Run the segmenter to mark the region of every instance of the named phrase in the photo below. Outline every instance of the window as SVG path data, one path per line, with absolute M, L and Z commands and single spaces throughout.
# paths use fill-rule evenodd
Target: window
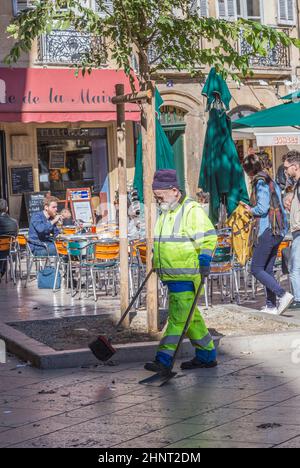
M 232 20 L 236 19 L 237 15 L 237 7 L 236 0 L 217 0 L 217 13 L 219 18 L 223 19 Z
M 242 18 L 244 18 L 255 21 L 260 22 L 262 21 L 262 1 L 260 0 L 237 0 L 237 17 Z
M 30 8 L 34 8 L 33 1 L 34 0 L 12 0 L 13 4 L 13 13 L 15 17 L 20 11 Z M 67 4 L 66 6 L 62 6 L 61 11 L 63 11 L 67 9 Z
M 220 18 L 229 19 L 244 18 L 255 21 L 262 22 L 262 0 L 218 0 L 218 12 Z
M 204 17 L 208 17 L 209 15 L 209 13 L 208 0 L 193 0 L 191 10 L 193 13 L 197 11 L 199 12 L 200 16 Z
M 77 129 L 59 128 L 43 128 L 37 130 L 37 140 L 40 187 L 42 191 L 50 191 L 61 199 L 65 199 L 66 189 L 71 188 L 90 187 L 93 193 L 108 192 L 108 162 L 107 139 L 107 130 L 104 128 L 81 128 Z
M 98 3 L 97 0 L 92 0 L 92 8 L 97 12 L 99 12 L 100 16 L 105 16 L 105 14 L 102 10 L 101 12 L 101 8 Z M 113 1 L 109 0 L 104 0 L 106 10 L 110 13 L 114 12 L 113 11 Z
M 278 0 L 278 24 L 290 25 L 294 25 L 295 23 L 295 4 L 294 0 Z
M 13 0 L 12 5 L 13 3 L 13 15 L 16 16 L 20 11 L 24 10 L 33 6 L 32 1 L 33 0 Z

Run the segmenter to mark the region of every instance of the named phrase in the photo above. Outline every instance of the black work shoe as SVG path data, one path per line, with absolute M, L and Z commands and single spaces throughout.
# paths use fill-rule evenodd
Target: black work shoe
M 300 303 L 299 301 L 295 301 L 289 306 L 288 310 L 300 310 Z
M 157 373 L 162 372 L 166 372 L 168 371 L 168 367 L 165 366 L 160 362 L 156 360 L 155 361 L 146 363 L 144 366 L 144 368 L 145 370 Z
M 194 358 L 190 361 L 187 361 L 182 363 L 181 365 L 181 369 L 185 370 L 189 370 L 199 368 L 212 368 L 217 366 L 217 361 L 205 362 L 198 360 L 200 359 Z

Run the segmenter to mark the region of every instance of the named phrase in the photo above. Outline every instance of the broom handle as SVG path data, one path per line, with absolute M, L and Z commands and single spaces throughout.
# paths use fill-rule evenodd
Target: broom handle
M 115 328 L 118 329 L 118 328 L 124 320 L 129 312 L 136 301 L 138 297 L 141 293 L 145 285 L 148 281 L 154 270 L 152 267 L 151 269 L 147 275 L 136 293 L 132 299 L 129 305 L 121 317 Z
M 175 350 L 171 364 L 170 370 L 173 368 L 175 361 L 177 355 L 181 344 L 189 327 L 194 311 L 197 305 L 198 300 L 202 289 L 204 285 L 204 279 L 201 279 L 201 282 L 197 291 L 191 308 L 187 319 L 182 333 L 180 337 L 179 341 Z

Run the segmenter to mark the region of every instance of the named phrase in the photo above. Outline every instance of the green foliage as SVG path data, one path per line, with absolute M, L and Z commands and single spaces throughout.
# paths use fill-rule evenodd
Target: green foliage
M 172 69 L 189 72 L 192 76 L 199 75 L 204 66 L 215 66 L 216 70 L 226 78 L 229 74 L 235 79 L 239 79 L 238 74 L 245 76 L 251 74 L 250 60 L 253 55 L 266 56 L 270 49 L 279 43 L 287 47 L 293 44 L 300 49 L 300 40 L 291 38 L 283 32 L 252 21 L 241 19 L 231 22 L 210 17 L 206 18 L 200 16 L 198 12 L 192 9 L 193 0 L 113 0 L 113 11 L 108 6 L 108 1 L 96 0 L 98 7 L 97 12 L 90 9 L 86 0 L 36 0 L 34 4 L 35 8 L 22 11 L 7 28 L 8 34 L 16 40 L 5 62 L 9 65 L 17 61 L 22 51 L 28 52 L 32 45 L 32 41 L 42 34 L 49 33 L 54 29 L 67 29 L 71 27 L 78 31 L 102 37 L 105 41 L 101 50 L 94 48 L 85 56 L 80 64 L 73 64 L 85 72 L 101 66 L 108 56 L 116 62 L 118 67 L 130 75 L 132 55 L 136 56 L 139 67 L 140 81 L 144 82 L 161 70 Z M 241 56 L 236 45 L 242 33 L 250 47 L 251 53 Z M 155 51 L 153 60 L 149 59 L 148 51 Z M 201 47 L 201 42 L 206 45 Z

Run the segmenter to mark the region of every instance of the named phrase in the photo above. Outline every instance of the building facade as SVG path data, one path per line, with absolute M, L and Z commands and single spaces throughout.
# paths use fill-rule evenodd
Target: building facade
M 174 145 L 175 156 L 177 167 L 183 171 L 186 189 L 189 194 L 194 195 L 198 187 L 199 170 L 207 121 L 206 100 L 201 94 L 202 88 L 198 80 L 193 80 L 181 73 L 169 71 L 165 75 L 167 81 L 159 83 L 158 87 L 165 102 L 163 118 L 166 125 L 165 129 L 173 136 L 177 130 L 179 136 Z M 233 120 L 281 103 L 280 98 L 295 89 L 300 89 L 300 50 L 293 47 L 288 48 L 278 45 L 274 49 L 270 49 L 269 54 L 265 58 L 258 57 L 252 59 L 251 67 L 254 74 L 249 80 L 242 79 L 241 84 L 228 80 L 228 85 L 232 96 L 230 116 Z M 201 15 L 227 19 L 233 21 L 240 17 L 247 18 L 284 31 L 291 37 L 299 37 L 299 8 L 300 2 L 296 0 L 195 0 Z M 281 146 L 274 148 L 264 146 L 263 150 L 269 153 L 275 171 L 280 164 L 282 154 L 287 151 L 287 147 Z M 255 141 L 244 139 L 236 142 L 241 159 L 251 145 L 255 145 Z M 241 55 L 249 52 L 246 44 L 242 37 L 236 45 Z M 209 70 L 204 68 L 203 72 L 206 76 Z M 202 47 L 206 47 L 205 41 L 202 40 Z
M 12 46 L 12 40 L 7 38 L 6 28 L 15 14 L 29 5 L 31 0 L 1 0 L 0 9 L 0 159 L 1 195 L 9 200 L 11 214 L 19 219 L 22 199 L 22 187 L 36 191 L 50 191 L 61 197 L 67 188 L 87 186 L 108 201 L 112 201 L 117 187 L 117 166 L 115 109 L 109 100 L 114 93 L 114 84 L 126 79 L 120 75 L 113 79 L 109 73 L 115 66 L 110 59 L 88 78 L 76 78 L 73 70 L 69 69 L 89 47 L 102 47 L 101 39 L 72 31 L 55 31 L 38 39 L 34 44 L 30 53 L 21 55 L 13 70 L 9 70 L 2 62 Z M 164 72 L 164 79 L 157 79 L 157 86 L 164 100 L 161 116 L 161 121 L 174 150 L 176 168 L 188 194 L 194 196 L 198 188 L 198 180 L 207 120 L 206 99 L 201 95 L 203 84 L 184 73 L 170 70 Z M 253 77 L 238 83 L 228 80 L 232 98 L 230 114 L 233 120 L 257 111 L 280 103 L 279 97 L 300 86 L 300 50 L 276 45 L 265 58 L 252 58 Z M 252 19 L 285 31 L 292 37 L 299 37 L 299 0 L 195 0 L 201 15 L 217 17 L 233 21 L 240 17 Z M 129 106 L 127 116 L 127 150 L 128 182 L 133 179 L 135 163 L 135 144 L 139 117 L 134 108 Z M 275 170 L 286 147 L 267 148 Z M 236 142 L 241 158 L 247 151 L 249 146 L 256 144 L 252 140 L 242 139 Z M 241 55 L 249 52 L 242 36 L 236 45 Z M 90 0 L 90 6 L 95 8 L 95 0 Z M 200 41 L 199 46 L 206 47 L 205 41 Z M 204 77 L 210 70 L 203 68 Z
M 75 77 L 75 70 L 69 68 L 80 60 L 80 56 L 89 48 L 101 47 L 101 38 L 72 31 L 54 31 L 50 34 L 42 36 L 34 43 L 30 55 L 23 54 L 12 70 L 3 64 L 3 60 L 10 50 L 13 42 L 7 38 L 6 29 L 13 16 L 30 5 L 30 0 L 1 0 L 0 9 L 0 150 L 1 154 L 0 177 L 1 196 L 9 199 L 10 214 L 19 220 L 22 203 L 22 195 L 23 191 L 50 192 L 63 200 L 67 189 L 77 187 L 90 187 L 94 196 L 110 207 L 109 218 L 114 219 L 113 200 L 118 187 L 117 174 L 118 162 L 116 144 L 116 108 L 110 101 L 115 92 L 115 83 L 125 83 L 125 92 L 130 92 L 130 86 L 127 78 L 122 71 L 116 72 L 111 62 L 103 63 L 103 69 L 94 71 L 91 75 Z M 126 104 L 127 155 L 128 181 L 133 181 L 135 162 L 135 128 L 140 119 L 140 114 L 136 106 Z

